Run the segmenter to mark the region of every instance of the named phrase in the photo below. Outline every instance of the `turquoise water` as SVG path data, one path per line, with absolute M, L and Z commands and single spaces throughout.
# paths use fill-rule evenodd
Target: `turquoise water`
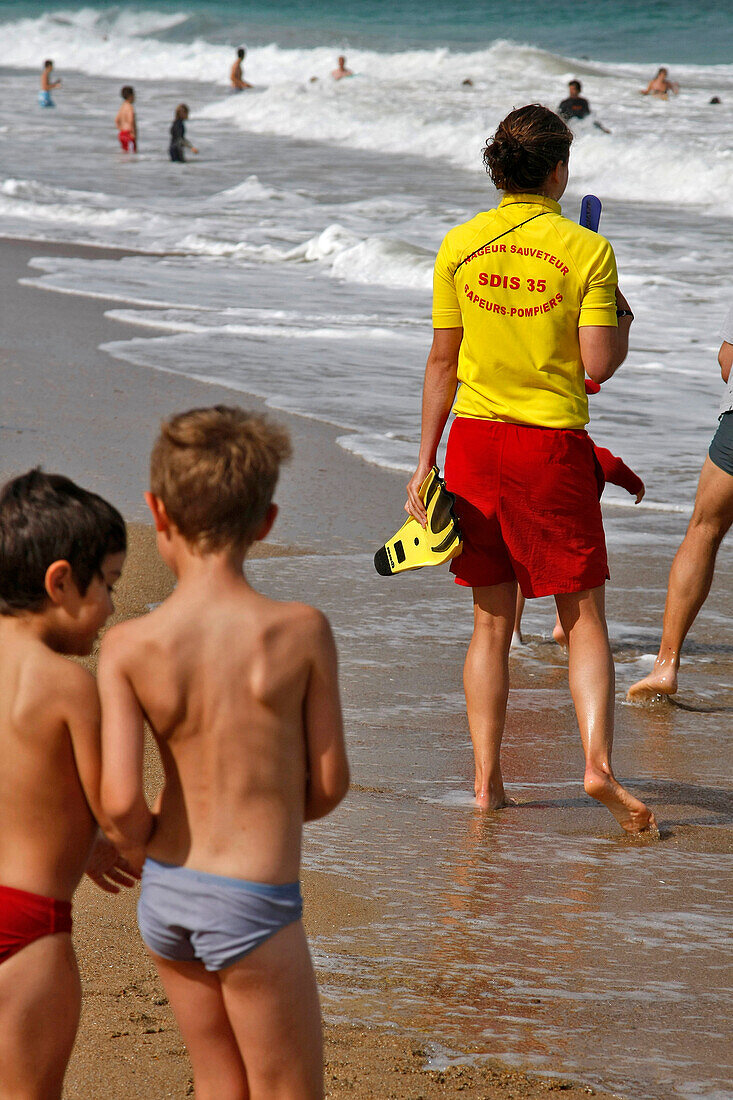
M 173 41 L 189 41 L 198 35 L 212 41 L 311 48 L 318 45 L 401 51 L 414 47 L 445 47 L 455 50 L 482 48 L 495 39 L 508 39 L 579 58 L 664 64 L 727 64 L 733 52 L 733 5 L 715 0 L 652 0 L 642 5 L 635 0 L 541 0 L 511 5 L 493 0 L 459 6 L 442 0 L 354 0 L 347 6 L 339 0 L 277 0 L 155 0 L 151 3 L 117 5 L 100 3 L 83 7 L 108 11 L 112 20 L 121 13 L 151 11 L 187 14 L 187 19 L 160 36 Z M 0 20 L 52 15 L 60 20 L 83 5 L 28 2 L 0 2 Z

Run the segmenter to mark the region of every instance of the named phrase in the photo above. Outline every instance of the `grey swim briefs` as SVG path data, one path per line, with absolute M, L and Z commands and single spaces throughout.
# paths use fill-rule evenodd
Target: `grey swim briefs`
M 721 415 L 718 428 L 709 447 L 709 456 L 712 462 L 726 473 L 733 475 L 733 410 Z
M 173 961 L 200 961 L 208 971 L 217 971 L 235 963 L 283 927 L 302 918 L 302 900 L 299 883 L 269 884 L 219 876 L 147 858 L 143 867 L 142 886 L 137 910 L 139 927 L 143 940 L 153 953 Z

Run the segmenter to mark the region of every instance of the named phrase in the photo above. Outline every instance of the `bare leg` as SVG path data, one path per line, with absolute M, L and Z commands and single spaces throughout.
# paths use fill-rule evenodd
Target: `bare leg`
M 604 804 L 627 832 L 636 833 L 656 827 L 654 816 L 646 806 L 622 787 L 614 777 L 611 764 L 614 718 L 614 691 L 615 677 L 605 618 L 604 588 L 600 587 L 578 593 L 556 596 L 556 604 L 563 629 L 568 639 L 570 688 L 574 703 L 586 760 L 584 782 L 586 793 Z
M 684 539 L 677 552 L 670 571 L 660 647 L 653 671 L 630 688 L 627 694 L 628 700 L 640 700 L 676 693 L 678 685 L 678 673 L 683 642 L 710 590 L 718 548 L 733 522 L 733 477 L 716 466 L 708 457 L 701 471 L 693 514 Z
M 322 1100 L 324 1094 L 321 1019 L 317 987 L 302 922 L 298 921 L 283 928 L 239 962 L 220 972 L 224 1000 L 229 1020 L 247 1069 L 251 1100 Z
M 515 648 L 523 645 L 523 640 L 521 632 L 521 622 L 526 600 L 521 591 L 517 586 L 516 605 L 513 632 L 510 647 Z
M 245 1067 L 226 1012 L 219 974 L 207 972 L 200 962 L 176 962 L 164 959 L 150 952 L 175 1015 L 192 1063 L 196 1100 L 249 1100 L 250 1095 Z
M 65 1072 L 77 1031 L 81 1002 L 80 980 L 70 934 L 58 933 L 34 941 L 6 960 L 0 967 L 0 1096 L 19 1100 L 60 1100 Z
M 497 809 L 507 804 L 500 765 L 500 751 L 505 722 L 509 685 L 508 657 L 516 609 L 516 581 L 474 589 L 474 629 L 464 665 L 464 689 L 475 760 L 475 791 L 477 804 L 483 810 Z

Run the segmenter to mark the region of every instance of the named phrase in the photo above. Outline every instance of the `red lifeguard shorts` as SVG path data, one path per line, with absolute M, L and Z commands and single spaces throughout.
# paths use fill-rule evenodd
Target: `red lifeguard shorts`
M 47 935 L 62 932 L 72 932 L 71 902 L 59 900 L 5 886 L 0 886 L 0 964 L 8 958 L 35 940 Z
M 123 151 L 127 152 L 131 150 L 136 153 L 136 142 L 131 131 L 127 130 L 120 130 L 118 134 L 119 141 Z
M 582 591 L 602 585 L 609 576 L 599 496 L 601 488 L 591 441 L 585 431 L 525 426 L 503 422 L 458 417 L 451 428 L 445 463 L 445 486 L 456 495 L 456 509 L 464 540 L 463 552 L 450 563 L 457 583 L 472 587 L 489 586 L 517 579 L 523 594 L 528 598 Z

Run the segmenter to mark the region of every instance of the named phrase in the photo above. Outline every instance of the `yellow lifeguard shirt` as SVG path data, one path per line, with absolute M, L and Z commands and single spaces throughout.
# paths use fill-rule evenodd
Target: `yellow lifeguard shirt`
M 617 272 L 613 250 L 607 239 L 563 217 L 558 202 L 543 196 L 522 193 L 506 195 L 496 209 L 484 212 L 448 232 L 437 255 L 434 273 L 433 325 L 436 329 L 463 327 L 458 368 L 459 387 L 453 411 L 457 416 L 491 419 L 558 428 L 583 428 L 589 419 L 578 335 L 578 326 L 617 326 L 615 292 Z

